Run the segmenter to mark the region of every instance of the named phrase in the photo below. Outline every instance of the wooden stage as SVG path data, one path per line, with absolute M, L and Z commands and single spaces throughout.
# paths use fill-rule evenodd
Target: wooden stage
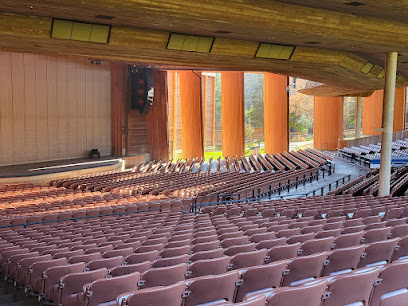
M 110 156 L 101 157 L 100 159 L 79 158 L 77 159 L 59 160 L 43 162 L 4 166 L 0 167 L 0 184 L 9 184 L 30 183 L 43 185 L 47 185 L 49 181 L 59 179 L 75 177 L 100 172 L 124 170 L 132 167 L 138 163 L 144 161 L 149 160 L 149 155 L 142 154 L 138 155 L 118 158 Z

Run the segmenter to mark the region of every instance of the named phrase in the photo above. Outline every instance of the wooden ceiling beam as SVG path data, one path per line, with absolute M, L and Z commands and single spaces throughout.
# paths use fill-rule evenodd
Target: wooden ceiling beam
M 347 10 L 341 11 L 331 10 L 330 4 L 321 5 L 321 1 L 316 0 L 312 1 L 299 0 L 292 4 L 269 0 L 208 0 L 196 1 L 174 0 L 88 0 L 75 1 L 68 0 L 1 0 L 0 5 L 0 10 L 42 16 L 77 19 L 86 21 L 108 23 L 124 26 L 138 27 L 193 34 L 224 36 L 230 38 L 306 46 L 310 43 L 318 43 L 320 47 L 356 52 L 371 52 L 406 51 L 408 44 L 408 22 L 381 19 L 381 7 L 389 14 L 397 7 L 408 10 L 408 4 L 404 1 L 399 0 L 400 4 L 391 8 L 389 3 L 397 0 L 381 0 L 384 4 L 378 1 L 376 7 L 372 11 L 377 10 L 377 16 L 369 16 L 364 13 L 364 6 L 360 8 L 361 13 L 350 14 Z M 112 16 L 111 20 L 96 18 L 97 15 Z M 303 6 L 313 1 L 315 5 Z
M 219 69 L 270 72 L 304 78 L 329 85 L 336 86 L 338 95 L 342 95 L 352 92 L 360 92 L 382 88 L 384 81 L 371 75 L 360 72 L 361 67 L 368 61 L 361 57 L 348 52 L 304 47 L 296 47 L 290 60 L 267 59 L 254 57 L 259 42 L 234 39 L 223 39 L 216 38 L 210 53 L 192 52 L 166 49 L 170 32 L 140 28 L 117 26 L 112 26 L 109 44 L 104 44 L 51 38 L 50 34 L 52 22 L 51 18 L 16 14 L 0 13 L 0 49 L 14 51 L 80 56 L 107 60 L 120 61 L 132 63 L 174 65 L 202 68 L 215 70 Z M 406 80 L 401 76 L 398 80 L 400 85 Z

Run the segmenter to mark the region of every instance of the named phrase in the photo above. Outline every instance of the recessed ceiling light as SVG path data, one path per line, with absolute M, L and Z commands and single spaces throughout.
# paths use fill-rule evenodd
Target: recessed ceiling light
M 35 8 L 31 5 L 28 5 L 27 8 L 31 9 Z
M 321 44 L 321 42 L 313 41 L 308 41 L 310 42 L 305 42 L 305 44 L 313 44 L 311 45 Z
M 229 31 L 223 30 L 217 30 L 219 31 L 215 31 L 214 33 L 219 34 L 230 34 L 233 32 Z
M 103 19 L 108 20 L 112 20 L 110 19 L 116 18 L 114 16 L 104 15 L 96 15 L 95 18 Z
M 347 2 L 343 4 L 347 5 L 356 7 L 365 5 L 367 4 L 360 2 L 354 1 L 352 2 Z

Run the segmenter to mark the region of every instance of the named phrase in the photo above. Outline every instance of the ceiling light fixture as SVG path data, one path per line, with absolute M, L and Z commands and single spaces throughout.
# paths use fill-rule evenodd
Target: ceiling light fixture
M 219 34 L 230 34 L 233 32 L 229 31 L 223 30 L 217 30 L 219 31 L 215 31 L 214 33 Z
M 350 2 L 347 2 L 343 4 L 351 6 L 356 7 L 366 5 L 365 3 L 354 1 Z
M 95 18 L 107 20 L 110 20 L 116 17 L 113 16 L 105 15 L 96 15 Z

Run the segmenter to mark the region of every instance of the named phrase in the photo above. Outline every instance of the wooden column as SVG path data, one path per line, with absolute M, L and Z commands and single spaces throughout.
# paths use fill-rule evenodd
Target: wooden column
M 153 71 L 154 93 L 154 97 L 153 104 L 148 113 L 146 118 L 147 126 L 149 151 L 151 160 L 163 160 L 167 161 L 169 157 L 168 132 L 168 125 L 167 102 L 168 95 L 167 90 L 167 72 L 163 71 Z
M 208 78 L 209 92 L 208 96 L 210 100 L 211 108 L 207 117 L 207 118 L 211 117 L 211 123 L 209 119 L 206 121 L 210 123 L 210 125 L 207 132 L 207 136 L 209 137 L 209 141 L 206 145 L 214 146 L 215 132 L 215 91 L 216 87 L 215 82 L 215 77 L 212 76 Z
M 207 128 L 208 124 L 207 119 L 207 107 L 208 103 L 207 94 L 207 90 L 208 76 L 206 75 L 202 75 L 201 79 L 202 91 L 202 119 L 203 139 L 203 145 L 205 149 L 205 147 L 207 143 Z
M 204 156 L 203 144 L 202 121 L 201 90 L 200 73 L 196 73 L 191 71 L 179 71 L 180 79 L 180 89 L 181 111 L 182 142 L 182 155 L 184 159 L 190 158 L 191 159 L 196 157 L 201 158 Z
M 244 72 L 221 72 L 221 98 L 222 120 L 222 133 L 223 155 L 231 157 L 237 155 L 244 155 L 245 151 L 244 110 Z
M 394 132 L 404 130 L 405 128 L 405 123 L 406 93 L 406 88 L 404 87 L 402 88 L 396 88 L 395 93 L 394 117 L 393 126 L 393 130 Z
M 264 73 L 264 130 L 265 152 L 273 154 L 285 151 L 288 151 L 289 147 L 288 117 L 289 113 L 289 100 L 287 88 L 288 84 L 288 77 L 270 73 Z
M 365 135 L 381 135 L 381 131 L 376 130 L 382 127 L 382 117 L 383 95 L 383 90 L 376 90 L 371 96 L 363 98 L 363 111 L 362 118 L 363 116 L 362 125 L 362 133 Z
M 115 156 L 120 156 L 124 155 L 123 148 L 125 148 L 123 128 L 125 124 L 124 119 L 124 113 L 126 109 L 127 105 L 127 101 L 128 93 L 127 91 L 128 85 L 127 83 L 128 79 L 127 77 L 128 71 L 127 65 L 121 63 L 117 63 L 113 62 L 111 65 L 111 132 L 112 154 Z
M 343 97 L 314 97 L 314 124 L 313 128 L 314 138 L 314 147 L 317 149 L 335 150 L 338 145 L 338 139 L 343 137 Z
M 363 134 L 368 135 L 381 135 L 381 131 L 376 130 L 382 127 L 382 118 L 383 100 L 384 90 L 377 90 L 369 97 L 365 97 L 363 101 Z M 399 131 L 404 129 L 405 122 L 404 118 L 405 114 L 405 88 L 395 88 L 395 102 L 394 113 L 393 130 L 394 132 Z

